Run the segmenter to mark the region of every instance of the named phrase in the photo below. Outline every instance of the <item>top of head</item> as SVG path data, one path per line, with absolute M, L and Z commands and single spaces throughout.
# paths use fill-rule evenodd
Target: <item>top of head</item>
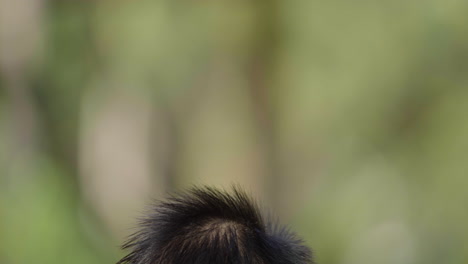
M 301 264 L 312 263 L 310 250 L 295 235 L 284 228 L 278 228 L 270 222 L 265 223 L 256 205 L 250 200 L 246 194 L 238 189 L 234 189 L 231 193 L 224 192 L 210 188 L 195 188 L 186 193 L 172 197 L 157 206 L 150 215 L 145 217 L 141 223 L 141 229 L 131 237 L 123 248 L 130 249 L 130 253 L 117 263 L 120 264 L 263 264 Z

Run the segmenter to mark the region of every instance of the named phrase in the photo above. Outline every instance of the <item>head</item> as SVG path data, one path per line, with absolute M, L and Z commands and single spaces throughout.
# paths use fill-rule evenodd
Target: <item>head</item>
M 123 247 L 130 250 L 129 254 L 119 261 L 118 264 L 301 264 L 312 263 L 310 250 L 302 244 L 301 240 L 285 228 L 272 223 L 261 216 L 257 207 L 244 192 L 236 189 L 228 193 L 209 188 L 200 189 L 196 188 L 186 193 L 172 197 L 155 207 L 151 213 L 142 220 L 140 230 L 131 237 Z

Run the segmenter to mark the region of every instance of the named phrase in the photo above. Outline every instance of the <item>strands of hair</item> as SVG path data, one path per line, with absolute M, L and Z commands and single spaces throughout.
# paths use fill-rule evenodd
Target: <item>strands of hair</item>
M 312 263 L 311 252 L 296 235 L 289 231 L 263 219 L 257 207 L 244 192 L 237 188 L 229 193 L 210 188 L 195 188 L 185 193 L 174 196 L 152 209 L 152 213 L 141 221 L 140 230 L 136 233 L 123 245 L 124 249 L 131 250 L 129 254 L 120 260 L 117 264 L 303 264 Z

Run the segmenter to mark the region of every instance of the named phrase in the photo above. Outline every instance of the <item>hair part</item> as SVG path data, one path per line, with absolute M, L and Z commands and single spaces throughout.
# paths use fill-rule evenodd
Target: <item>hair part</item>
M 153 209 L 151 214 L 143 219 L 140 224 L 140 230 L 130 237 L 122 248 L 131 250 L 129 254 L 120 260 L 117 264 L 300 264 L 313 263 L 310 249 L 303 245 L 303 242 L 287 229 L 265 221 L 260 214 L 257 206 L 244 192 L 237 188 L 229 193 L 210 188 L 194 188 L 187 192 L 173 196 Z

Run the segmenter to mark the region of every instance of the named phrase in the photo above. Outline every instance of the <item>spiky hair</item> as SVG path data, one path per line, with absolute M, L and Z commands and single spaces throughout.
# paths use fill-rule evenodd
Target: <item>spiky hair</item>
M 262 218 L 256 205 L 244 192 L 236 188 L 230 193 L 210 188 L 195 188 L 183 194 L 175 195 L 155 207 L 150 214 L 141 221 L 140 228 L 122 247 L 131 251 L 129 254 L 120 260 L 117 264 L 301 264 L 312 263 L 311 251 L 293 233 Z

